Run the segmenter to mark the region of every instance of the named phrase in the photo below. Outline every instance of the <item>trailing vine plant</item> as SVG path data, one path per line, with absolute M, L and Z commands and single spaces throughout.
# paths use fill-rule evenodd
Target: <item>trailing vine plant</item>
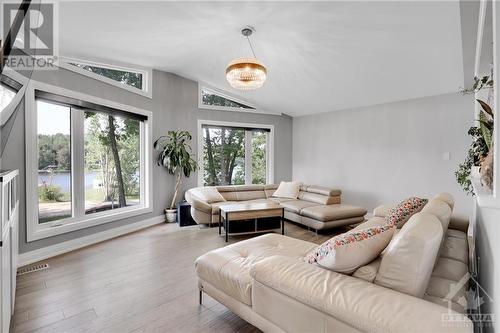
M 457 181 L 461 186 L 464 191 L 468 194 L 474 195 L 471 179 L 471 170 L 473 166 L 480 167 L 482 161 L 487 157 L 492 148 L 493 124 L 494 113 L 490 106 L 482 100 L 476 99 L 482 109 L 479 114 L 478 125 L 469 128 L 468 133 L 473 139 L 464 162 L 460 163 L 455 174 Z M 463 89 L 460 91 L 464 94 L 470 94 L 475 93 L 483 89 L 493 89 L 493 81 L 492 76 L 485 76 L 481 78 L 475 77 L 473 86 L 469 89 Z

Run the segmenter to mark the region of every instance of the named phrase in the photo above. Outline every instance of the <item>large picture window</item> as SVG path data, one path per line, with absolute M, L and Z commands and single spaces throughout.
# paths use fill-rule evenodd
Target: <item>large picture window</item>
M 31 226 L 28 239 L 36 239 L 110 221 L 129 216 L 151 210 L 148 179 L 150 175 L 147 148 L 151 146 L 148 136 L 150 116 L 148 112 L 140 114 L 60 95 L 37 90 L 33 90 L 33 108 L 27 119 L 27 129 L 36 132 L 27 134 L 27 151 L 36 151 L 36 162 L 27 157 L 27 172 L 35 173 L 36 179 L 35 185 L 27 182 L 27 193 L 33 188 L 33 196 L 27 199 Z
M 90 111 L 85 111 L 84 134 L 85 132 L 84 151 L 85 191 L 85 214 L 88 214 L 130 206 L 135 206 L 140 204 L 141 165 L 140 160 L 140 133 L 141 121 L 124 117 L 116 117 L 109 114 Z
M 270 150 L 272 143 L 272 126 L 262 126 L 254 125 L 250 127 L 243 124 L 220 123 L 206 122 L 200 122 L 199 134 L 200 164 L 199 184 L 205 186 L 254 184 L 264 184 L 272 182 L 272 164 Z

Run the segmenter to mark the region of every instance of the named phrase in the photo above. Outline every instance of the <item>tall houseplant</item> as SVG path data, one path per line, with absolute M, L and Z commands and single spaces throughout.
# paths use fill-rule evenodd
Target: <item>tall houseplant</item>
M 197 170 L 198 166 L 191 153 L 192 149 L 188 142 L 193 138 L 189 131 L 169 131 L 166 136 L 160 136 L 154 143 L 154 149 L 158 150 L 159 152 L 157 160 L 157 164 L 166 168 L 168 172 L 176 177 L 175 187 L 173 197 L 169 209 L 166 209 L 167 221 L 170 222 L 174 222 L 176 218 L 176 212 L 175 210 L 177 198 L 181 182 L 183 177 L 189 177 L 193 172 Z

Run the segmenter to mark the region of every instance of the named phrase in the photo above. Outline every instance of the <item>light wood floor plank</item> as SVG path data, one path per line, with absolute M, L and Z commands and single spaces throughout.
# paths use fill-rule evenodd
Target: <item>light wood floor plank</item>
M 197 226 L 181 228 L 175 224 L 164 224 L 130 234 L 46 260 L 51 268 L 18 277 L 18 285 L 14 319 L 12 323 L 12 332 L 20 333 L 29 332 L 226 332 L 257 332 L 260 331 L 248 323 L 205 294 L 203 305 L 198 304 L 197 280 L 194 269 L 194 260 L 199 256 L 213 249 L 227 245 L 217 228 L 201 228 Z M 303 227 L 286 222 L 285 231 L 288 236 L 320 244 L 334 235 L 346 231 L 342 228 L 317 235 Z M 230 237 L 230 243 L 238 242 L 256 235 Z

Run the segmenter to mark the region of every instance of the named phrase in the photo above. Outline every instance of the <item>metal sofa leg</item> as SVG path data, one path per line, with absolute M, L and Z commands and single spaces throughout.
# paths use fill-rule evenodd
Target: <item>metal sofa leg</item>
M 202 305 L 203 292 L 200 288 L 199 291 L 199 304 Z

